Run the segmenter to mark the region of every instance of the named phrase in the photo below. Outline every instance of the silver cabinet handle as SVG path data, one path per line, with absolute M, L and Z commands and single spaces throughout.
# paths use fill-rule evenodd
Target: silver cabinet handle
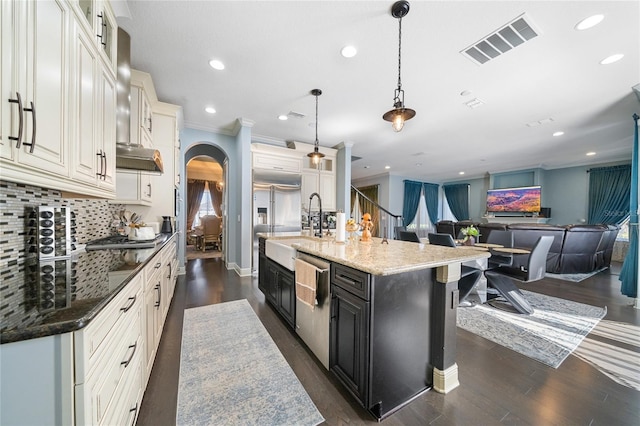
M 100 38 L 100 42 L 102 46 L 106 46 L 106 41 L 104 41 L 105 32 L 106 24 L 104 21 L 104 16 L 102 12 L 98 15 L 98 19 L 99 17 L 101 21 L 100 28 L 101 26 L 101 34 L 97 34 L 97 37 Z
M 95 155 L 100 159 L 100 171 L 96 173 L 96 177 L 97 176 L 100 178 L 102 178 L 102 166 L 103 162 L 102 157 L 102 150 L 98 150 L 100 151 Z
M 128 300 L 132 302 L 127 306 L 122 308 L 121 307 L 121 311 L 125 312 L 125 313 L 135 304 L 137 296 L 132 296 L 134 297 L 129 297 Z
M 9 99 L 8 101 L 11 103 L 18 103 L 19 124 L 18 131 L 18 136 L 16 137 L 9 136 L 8 139 L 16 141 L 16 148 L 20 148 L 22 138 L 23 126 L 23 109 L 22 100 L 19 92 L 16 92 L 16 99 Z
M 30 146 L 30 148 L 29 153 L 33 153 L 36 143 L 36 112 L 35 107 L 33 102 L 30 102 L 31 108 L 24 108 L 24 111 L 27 111 L 32 113 L 32 133 L 31 142 L 29 143 L 23 143 L 23 145 Z
M 126 361 L 122 361 L 121 364 L 125 366 L 125 368 L 127 367 L 133 358 L 135 354 L 137 347 L 137 342 L 132 345 L 129 346 L 130 350 L 132 348 L 133 350 L 130 356 Z
M 158 291 L 158 299 L 154 306 L 158 308 L 160 306 L 161 302 L 161 285 L 159 281 L 158 283 L 155 287 Z

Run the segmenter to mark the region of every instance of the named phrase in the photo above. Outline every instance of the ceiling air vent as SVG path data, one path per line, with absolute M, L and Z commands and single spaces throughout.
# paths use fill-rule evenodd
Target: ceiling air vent
M 539 32 L 535 30 L 531 22 L 530 18 L 523 14 L 486 37 L 474 43 L 460 52 L 475 63 L 481 65 L 518 46 L 536 37 Z
M 302 119 L 306 117 L 306 115 L 305 114 L 293 111 L 290 111 L 287 115 L 288 117 L 293 118 Z

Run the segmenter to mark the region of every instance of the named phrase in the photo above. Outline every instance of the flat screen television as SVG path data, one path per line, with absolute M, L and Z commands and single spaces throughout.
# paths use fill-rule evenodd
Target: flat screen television
M 530 187 L 507 188 L 501 189 L 492 189 L 487 191 L 487 211 L 494 213 L 498 212 L 513 213 L 536 213 L 540 212 L 541 204 L 541 186 L 532 186 Z

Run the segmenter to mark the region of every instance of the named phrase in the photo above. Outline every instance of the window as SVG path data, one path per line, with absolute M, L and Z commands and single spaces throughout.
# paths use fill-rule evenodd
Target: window
M 428 212 L 424 195 L 424 191 L 422 189 L 418 206 L 418 210 L 414 219 L 408 226 L 407 224 L 407 230 L 415 232 L 419 237 L 423 238 L 427 237 L 427 234 L 431 232 L 435 232 L 435 226 L 431 222 L 429 218 Z
M 616 238 L 616 240 L 629 241 L 629 229 L 630 217 L 626 217 L 628 218 L 621 224 L 620 223 L 620 228 Z
M 194 219 L 193 226 L 194 228 L 201 225 L 201 217 L 208 215 L 214 215 L 215 213 L 213 206 L 209 189 L 208 182 L 205 182 L 205 187 L 202 196 L 200 207 Z

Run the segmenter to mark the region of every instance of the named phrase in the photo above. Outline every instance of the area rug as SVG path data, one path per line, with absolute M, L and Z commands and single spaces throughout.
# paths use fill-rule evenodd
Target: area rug
M 210 249 L 206 251 L 196 250 L 194 245 L 186 245 L 186 256 L 187 260 L 198 259 L 218 258 L 222 257 L 222 252 L 214 249 Z
M 522 290 L 525 299 L 530 303 L 534 310 L 533 315 L 523 315 L 494 308 L 485 304 L 457 310 L 457 325 L 466 330 L 557 369 L 568 355 L 572 353 L 585 337 L 606 314 L 606 309 L 592 306 Z
M 608 268 L 605 267 L 595 271 L 587 273 L 562 274 L 545 273 L 545 277 L 574 282 L 580 282 L 585 280 L 589 278 Z
M 614 381 L 620 384 L 631 388 L 640 391 L 640 326 L 625 323 L 603 320 L 592 330 L 589 336 L 580 344 L 573 354 L 588 363 Z
M 176 421 L 177 425 L 315 425 L 325 421 L 247 301 L 244 299 L 185 310 L 184 318 Z

